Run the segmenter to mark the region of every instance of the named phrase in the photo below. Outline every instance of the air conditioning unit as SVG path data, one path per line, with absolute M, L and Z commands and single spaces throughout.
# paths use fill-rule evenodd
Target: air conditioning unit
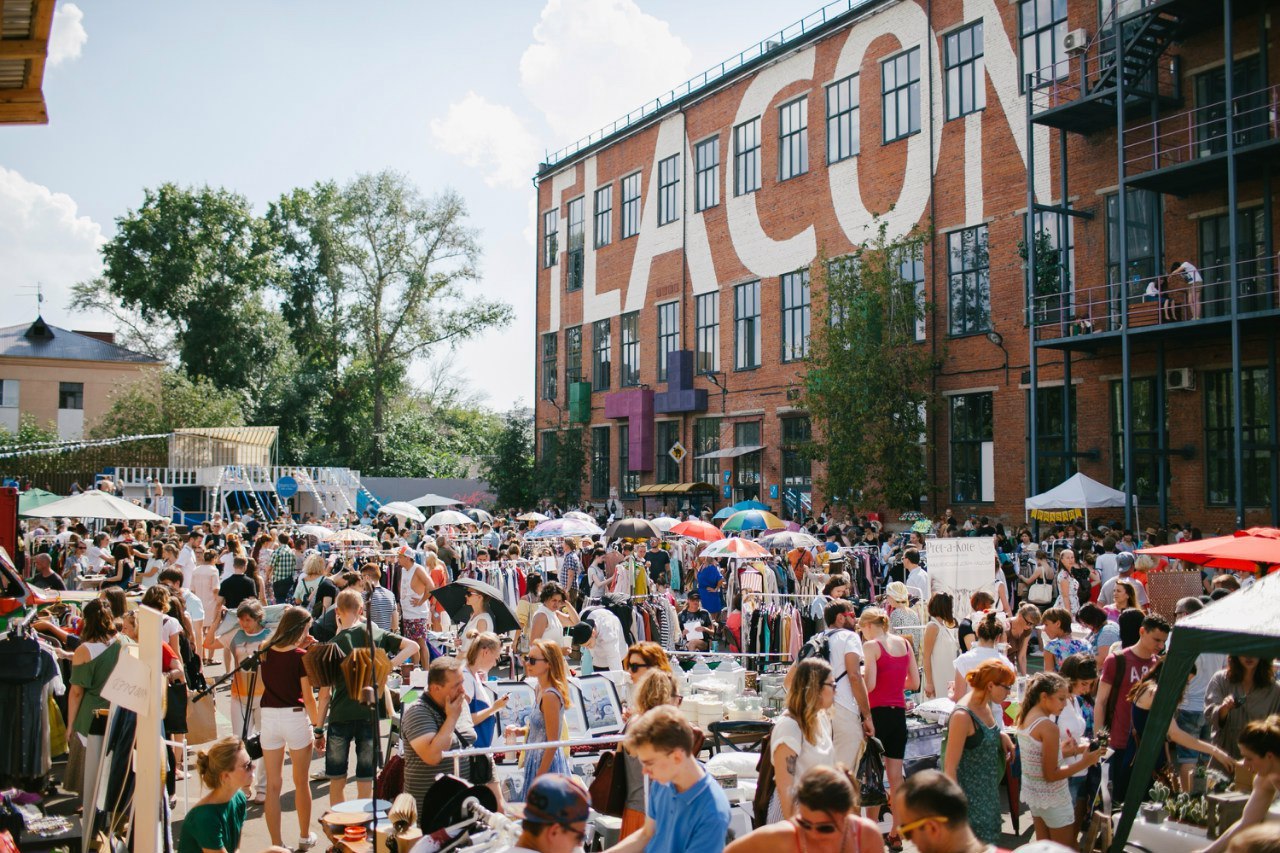
M 1169 369 L 1166 374 L 1166 390 L 1176 390 L 1191 391 L 1195 389 L 1195 371 L 1190 368 Z
M 1081 53 L 1086 50 L 1088 42 L 1088 37 L 1086 31 L 1081 28 L 1065 33 L 1062 40 L 1062 48 L 1065 54 L 1070 55 Z

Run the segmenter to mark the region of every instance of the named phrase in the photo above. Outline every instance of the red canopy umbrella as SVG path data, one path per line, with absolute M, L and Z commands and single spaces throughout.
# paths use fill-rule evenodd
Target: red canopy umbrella
M 1180 559 L 1213 568 L 1243 571 L 1259 571 L 1270 572 L 1280 567 L 1280 529 L 1256 527 L 1238 531 L 1231 535 L 1142 550 L 1138 552 Z
M 699 520 L 691 519 L 673 526 L 668 530 L 669 534 L 684 536 L 708 542 L 717 541 L 724 538 L 724 534 L 715 526 Z

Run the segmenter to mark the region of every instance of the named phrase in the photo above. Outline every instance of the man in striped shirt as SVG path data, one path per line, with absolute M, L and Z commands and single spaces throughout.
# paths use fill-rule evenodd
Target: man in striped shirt
M 270 564 L 270 575 L 273 593 L 276 603 L 292 603 L 292 596 L 298 568 L 297 555 L 292 546 L 288 534 L 280 533 L 278 539 L 278 545 L 272 554 Z
M 399 614 L 394 597 L 390 591 L 380 585 L 381 568 L 377 562 L 367 562 L 361 570 L 366 590 L 366 605 L 370 611 L 372 620 L 376 626 L 386 631 L 399 633 Z
M 578 540 L 574 537 L 567 537 L 564 542 L 564 558 L 559 571 L 559 578 L 561 586 L 566 590 L 566 594 L 576 599 L 577 579 L 582 570 L 582 565 L 578 550 Z

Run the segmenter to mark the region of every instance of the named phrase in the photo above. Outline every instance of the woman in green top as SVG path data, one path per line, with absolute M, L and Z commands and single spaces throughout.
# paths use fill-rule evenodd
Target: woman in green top
M 202 784 L 210 790 L 187 814 L 182 822 L 178 853 L 238 853 L 246 811 L 246 799 L 243 789 L 253 783 L 253 763 L 237 736 L 225 736 L 197 755 L 196 765 Z M 284 847 L 267 847 L 267 853 L 289 853 Z
M 1015 683 L 1016 675 L 1010 664 L 1002 657 L 985 661 L 966 675 L 970 690 L 956 705 L 949 722 L 943 767 L 945 774 L 959 783 L 969 796 L 969 822 L 974 834 L 983 842 L 991 844 L 998 842 L 1001 829 L 1001 806 L 998 786 L 1004 771 L 1007 757 L 1013 755 L 1013 744 L 1008 735 L 1003 734 L 993 709 L 1006 699 L 1010 687 Z
M 122 644 L 127 642 L 118 632 L 118 626 L 111 605 L 102 598 L 88 601 L 83 608 L 80 642 L 73 655 L 68 696 L 68 719 L 72 721 L 72 734 L 68 742 L 69 753 L 64 785 L 66 789 L 79 793 L 84 791 L 84 762 L 85 744 L 95 712 L 110 705 L 99 693 L 116 665 Z

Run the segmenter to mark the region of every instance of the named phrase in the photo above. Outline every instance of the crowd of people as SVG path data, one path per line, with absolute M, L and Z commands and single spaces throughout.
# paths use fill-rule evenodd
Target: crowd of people
M 129 595 L 164 614 L 165 736 L 179 744 L 187 733 L 190 703 L 215 673 L 234 674 L 224 691 L 233 733 L 201 751 L 191 769 L 174 746 L 166 775 L 169 792 L 191 770 L 206 793 L 183 818 L 180 851 L 237 850 L 249 805 L 260 805 L 271 843 L 281 849 L 306 850 L 320 843 L 309 787 L 313 757 L 322 757 L 330 807 L 374 794 L 375 770 L 386 763 L 363 696 L 351 694 L 345 680 L 312 685 L 303 658 L 315 643 L 332 643 L 343 658 L 370 646 L 386 654 L 393 672 L 410 663 L 427 671 L 422 696 L 398 709 L 405 791 L 425 813 L 433 783 L 447 774 L 488 787 L 501 805 L 511 796 L 491 758 L 479 754 L 457 766 L 445 754 L 523 736 L 532 745 L 565 739 L 573 674 L 611 673 L 625 697 L 626 737 L 617 762 L 627 790 L 617 851 L 724 850 L 730 822 L 730 803 L 702 762 L 704 734 L 682 713 L 675 657 L 713 650 L 743 651 L 743 592 L 732 582 L 737 563 L 698 556 L 678 574 L 667 542 L 567 536 L 551 544 L 526 539 L 513 511 L 473 529 L 465 538 L 384 515 L 327 519 L 334 527 L 369 524 L 377 543 L 373 559 L 336 549 L 295 527 L 248 516 L 191 526 L 124 524 L 96 532 L 72 519 L 31 529 L 42 546 L 25 557 L 30 584 L 51 591 L 97 588 L 100 594 L 70 616 L 38 618 L 33 626 L 64 653 L 69 671 L 63 712 L 70 732 L 86 736 L 114 663 L 137 632 Z M 823 514 L 802 526 L 820 544 L 777 549 L 771 559 L 795 588 L 820 590 L 821 626 L 787 659 L 786 701 L 766 743 L 772 778 L 764 824 L 727 847 L 745 853 L 781 843 L 803 851 L 900 849 L 905 841 L 922 851 L 989 850 L 1007 832 L 1001 782 L 1017 766 L 1036 839 L 1076 847 L 1104 784 L 1117 804 L 1126 798 L 1137 746 L 1145 736 L 1168 741 L 1161 772 L 1184 791 L 1210 769 L 1231 777 L 1241 765 L 1258 776 L 1244 818 L 1210 850 L 1244 850 L 1267 830 L 1242 831 L 1262 821 L 1280 782 L 1280 690 L 1272 659 L 1204 653 L 1180 694 L 1177 718 L 1165 733 L 1145 730 L 1173 625 L 1150 608 L 1144 578 L 1163 567 L 1139 548 L 1200 534 L 1188 525 L 1140 532 L 1067 524 L 1037 536 L 974 517 L 960 521 L 948 511 L 930 525 L 938 536 L 991 537 L 997 546 L 992 585 L 961 602 L 930 584 L 925 531 L 893 534 L 864 516 L 840 525 Z M 524 803 L 525 826 L 517 850 L 574 850 L 585 836 L 589 801 L 562 748 L 533 748 L 525 754 L 513 798 Z M 432 592 L 506 561 L 520 564 L 515 630 L 500 633 L 485 593 L 467 591 L 467 616 L 453 619 Z M 679 628 L 672 644 L 632 640 L 609 602 L 625 576 L 675 607 Z M 937 770 L 906 772 L 911 711 L 926 703 L 952 702 Z M 525 727 L 500 725 L 509 696 L 495 694 L 490 680 L 498 669 L 527 680 L 535 699 Z M 1174 622 L 1242 588 L 1236 574 L 1204 572 L 1204 594 L 1178 600 Z M 883 760 L 887 807 L 863 806 L 859 770 L 870 743 Z M 884 568 L 868 589 L 841 554 L 852 546 L 874 547 Z M 62 787 L 84 792 L 84 739 L 72 736 Z M 288 810 L 281 801 L 288 762 L 294 794 Z M 261 759 L 249 759 L 245 741 L 260 745 Z M 297 820 L 286 836 L 284 811 Z

